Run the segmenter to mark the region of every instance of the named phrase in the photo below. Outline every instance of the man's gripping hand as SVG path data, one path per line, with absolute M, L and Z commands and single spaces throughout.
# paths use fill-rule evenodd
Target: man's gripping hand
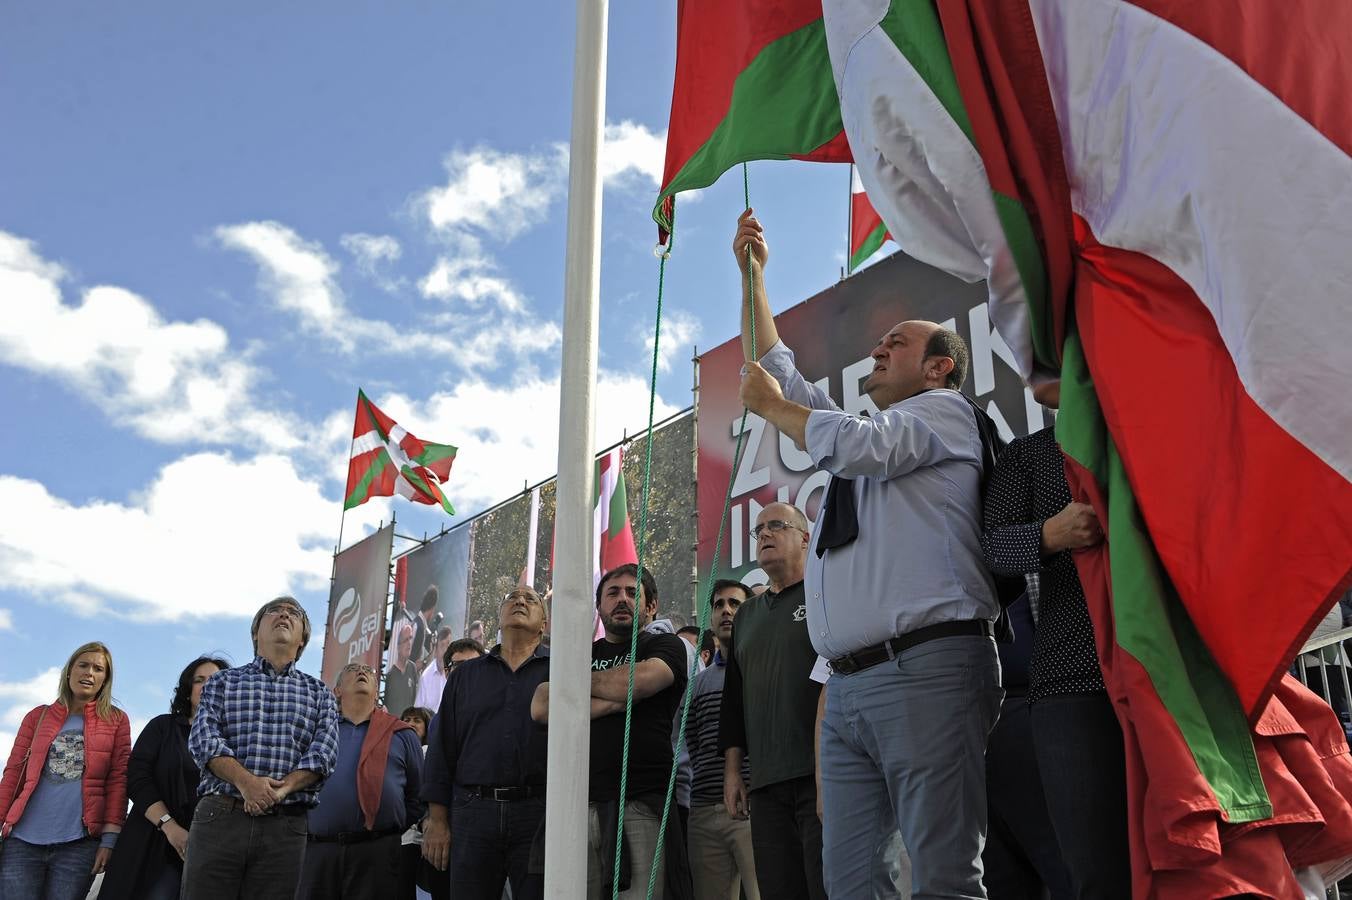
M 745 362 L 742 371 L 742 379 L 739 395 L 742 404 L 753 413 L 766 417 L 770 409 L 785 399 L 779 383 L 757 362 Z
M 742 273 L 746 274 L 748 262 L 747 248 L 751 247 L 752 261 L 758 275 L 768 263 L 769 250 L 763 234 L 763 228 L 754 215 L 754 211 L 749 208 L 738 219 L 738 225 L 733 244 L 733 252 Z

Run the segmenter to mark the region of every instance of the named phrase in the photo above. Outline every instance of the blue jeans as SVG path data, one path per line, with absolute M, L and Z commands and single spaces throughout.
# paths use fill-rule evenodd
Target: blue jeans
M 84 900 L 94 878 L 91 872 L 99 845 L 98 837 L 88 837 L 64 843 L 48 845 L 31 844 L 11 835 L 0 843 L 0 900 Z
M 537 797 L 512 801 L 499 801 L 470 794 L 457 786 L 451 811 L 451 843 L 449 875 L 453 896 L 460 899 L 500 900 L 505 882 L 510 881 L 514 900 L 531 900 L 543 896 L 543 874 L 529 874 L 529 862 L 533 841 L 544 817 L 544 797 Z
M 905 651 L 895 659 L 851 675 L 834 675 L 828 681 L 820 750 L 823 785 L 823 864 L 828 896 L 846 898 L 906 896 L 896 874 L 904 870 L 904 854 L 909 853 L 912 899 L 984 900 L 981 857 L 987 822 L 984 748 L 998 716 L 1002 697 L 998 656 L 993 640 L 975 635 L 934 639 Z

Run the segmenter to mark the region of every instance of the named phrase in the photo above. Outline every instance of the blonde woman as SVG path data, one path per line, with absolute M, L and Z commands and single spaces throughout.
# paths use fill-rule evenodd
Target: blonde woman
M 112 704 L 113 662 L 108 648 L 98 641 L 79 646 L 62 669 L 56 702 L 34 708 L 24 717 L 0 782 L 0 896 L 8 900 L 78 900 L 86 896 L 94 876 L 105 869 L 126 816 L 127 768 L 131 747 L 128 716 Z

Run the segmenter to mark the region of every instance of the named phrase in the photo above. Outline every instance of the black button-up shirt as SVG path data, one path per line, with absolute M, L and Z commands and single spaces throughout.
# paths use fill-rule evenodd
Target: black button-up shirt
M 422 791 L 422 800 L 450 806 L 455 786 L 539 786 L 545 783 L 547 741 L 545 729 L 532 720 L 529 707 L 537 686 L 549 679 L 549 648 L 541 644 L 514 672 L 502 657 L 500 645 L 483 657 L 464 662 L 451 672 L 430 732 Z

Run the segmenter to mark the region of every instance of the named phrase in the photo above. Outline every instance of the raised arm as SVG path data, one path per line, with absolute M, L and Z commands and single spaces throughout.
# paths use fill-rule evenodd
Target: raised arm
M 741 290 L 739 301 L 741 312 L 744 359 L 758 359 L 780 340 L 769 307 L 763 272 L 768 261 L 768 249 L 763 230 L 752 209 L 747 209 L 738 219 L 738 225 L 733 244 L 733 253 L 741 273 Z M 755 352 L 753 357 L 750 307 L 747 302 L 748 279 L 754 280 L 755 326 Z M 748 260 L 748 247 L 751 252 Z

